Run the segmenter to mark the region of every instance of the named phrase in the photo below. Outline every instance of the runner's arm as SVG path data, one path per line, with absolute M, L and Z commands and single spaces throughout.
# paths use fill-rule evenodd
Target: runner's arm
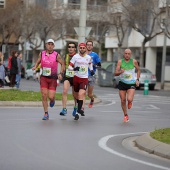
M 93 65 L 92 60 L 90 60 L 89 67 L 91 73 L 91 77 L 92 76 L 95 74 L 93 70 Z
M 121 65 L 121 60 L 118 60 L 118 61 L 115 71 L 114 75 L 117 76 L 118 76 L 124 72 L 123 68 L 122 71 L 120 67 Z
M 71 71 L 79 71 L 80 67 L 75 67 L 74 69 L 74 64 L 70 62 L 69 67 L 68 65 L 68 70 Z
M 92 65 L 95 66 L 97 68 L 101 67 L 101 63 L 99 61 L 99 63 Z
M 137 79 L 141 78 L 140 77 L 140 68 L 138 64 L 137 60 L 134 59 L 133 62 L 135 67 L 137 71 Z

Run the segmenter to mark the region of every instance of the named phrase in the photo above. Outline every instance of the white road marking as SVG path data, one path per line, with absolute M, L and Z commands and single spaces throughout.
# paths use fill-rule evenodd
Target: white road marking
M 113 113 L 116 112 L 114 113 L 121 112 L 123 111 L 117 111 L 113 110 L 115 111 L 100 111 L 103 112 L 111 112 Z
M 170 170 L 170 168 L 154 164 L 144 161 L 134 158 L 128 156 L 118 152 L 112 149 L 107 146 L 107 141 L 111 138 L 118 136 L 133 135 L 144 133 L 148 133 L 146 132 L 140 132 L 136 133 L 129 133 L 125 134 L 109 135 L 104 137 L 100 139 L 98 143 L 99 147 L 100 147 L 105 150 L 113 154 L 123 158 L 128 159 L 132 161 L 133 161 L 143 164 L 153 167 L 165 170 Z
M 148 109 L 161 109 L 153 105 L 149 105 L 152 107 Z

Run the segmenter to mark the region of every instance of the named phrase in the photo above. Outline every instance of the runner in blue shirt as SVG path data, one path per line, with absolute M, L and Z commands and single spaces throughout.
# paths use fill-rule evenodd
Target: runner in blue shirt
M 96 73 L 96 69 L 99 67 L 101 67 L 101 60 L 98 55 L 98 54 L 92 51 L 93 49 L 93 41 L 88 40 L 86 43 L 87 48 L 87 52 L 86 53 L 90 56 L 92 57 L 93 65 L 93 69 L 94 73 Z M 90 102 L 88 106 L 90 108 L 92 108 L 94 101 L 93 91 L 95 83 L 95 76 L 91 76 L 90 70 L 88 70 L 88 89 L 87 91 L 89 99 L 90 97 Z M 84 98 L 84 102 L 83 105 L 82 110 L 84 110 L 85 100 Z

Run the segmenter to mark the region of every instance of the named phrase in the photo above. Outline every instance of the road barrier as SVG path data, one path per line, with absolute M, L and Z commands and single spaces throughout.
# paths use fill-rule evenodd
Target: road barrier
M 148 95 L 149 87 L 149 81 L 148 80 L 144 80 L 144 95 Z

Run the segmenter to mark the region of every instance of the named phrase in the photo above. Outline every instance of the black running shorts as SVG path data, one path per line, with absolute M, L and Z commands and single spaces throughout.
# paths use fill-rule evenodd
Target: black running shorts
M 126 84 L 120 81 L 119 80 L 118 89 L 121 90 L 126 90 L 124 91 L 131 89 L 136 89 L 136 84 Z
M 63 82 L 67 80 L 69 81 L 71 87 L 72 85 L 73 87 L 73 77 L 64 77 L 63 80 Z

